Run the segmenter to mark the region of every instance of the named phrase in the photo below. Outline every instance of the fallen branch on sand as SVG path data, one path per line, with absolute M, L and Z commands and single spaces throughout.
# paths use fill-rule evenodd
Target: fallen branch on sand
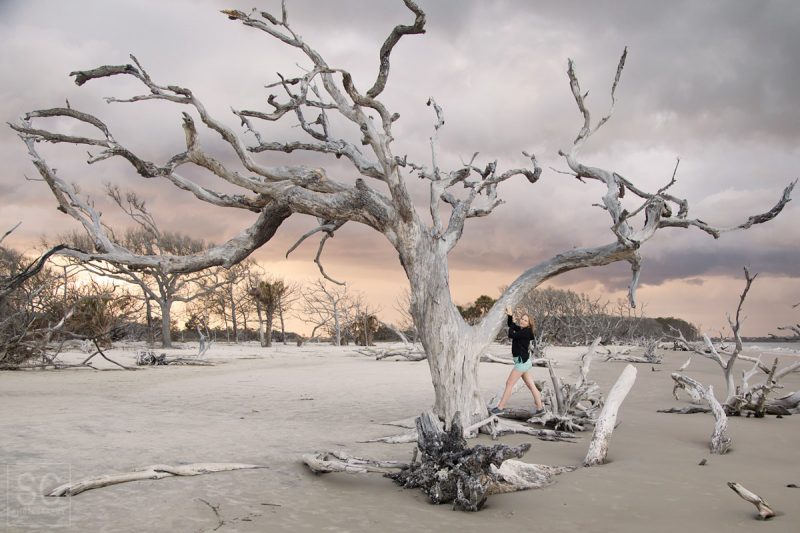
M 163 353 L 157 356 L 154 351 L 142 350 L 136 352 L 136 366 L 158 366 L 173 365 L 196 366 L 214 366 L 211 362 L 195 358 L 183 358 L 179 357 L 173 358 L 167 358 L 167 354 Z
M 332 451 L 328 452 L 320 452 L 313 454 L 306 454 L 302 456 L 303 462 L 310 468 L 312 472 L 319 474 L 335 472 L 356 473 L 380 473 L 384 474 L 408 467 L 408 463 L 403 463 L 396 461 L 379 461 L 351 456 L 341 451 Z
M 192 464 L 174 466 L 162 464 L 153 465 L 125 473 L 100 476 L 58 486 L 45 495 L 49 497 L 56 497 L 73 496 L 89 490 L 127 482 L 150 479 L 154 480 L 176 476 L 192 476 L 210 473 L 246 469 L 260 469 L 269 467 L 261 465 L 230 463 L 194 463 Z
M 718 401 L 714 395 L 712 386 L 705 387 L 694 379 L 682 375 L 678 373 L 673 373 L 672 377 L 677 383 L 681 383 L 685 389 L 693 391 L 692 394 L 701 397 L 708 405 L 715 418 L 715 424 L 711 439 L 710 449 L 712 454 L 725 454 L 730 446 L 731 440 L 727 433 L 727 416 L 723 407 Z
M 588 452 L 582 464 L 587 467 L 605 463 L 610 438 L 616 425 L 617 411 L 635 382 L 637 369 L 628 363 L 609 393 L 605 404 L 597 420 Z
M 402 357 L 410 361 L 419 361 L 427 359 L 427 356 L 421 347 L 410 345 L 405 345 L 407 346 L 392 348 L 380 349 L 368 347 L 364 347 L 355 351 L 360 354 L 373 357 L 377 360 L 381 360 L 391 357 Z
M 759 512 L 758 519 L 763 520 L 769 519 L 775 516 L 775 512 L 761 497 L 747 489 L 738 483 L 734 482 L 727 482 L 728 486 L 742 498 L 756 506 Z

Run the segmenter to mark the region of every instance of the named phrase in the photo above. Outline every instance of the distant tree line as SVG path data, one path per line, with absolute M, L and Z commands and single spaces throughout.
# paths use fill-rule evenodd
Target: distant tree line
M 698 339 L 699 333 L 697 327 L 683 319 L 672 317 L 645 317 L 643 311 L 638 312 L 621 300 L 612 306 L 610 302 L 592 298 L 586 294 L 552 288 L 531 290 L 523 299 L 519 307 L 524 310 L 535 320 L 537 340 L 541 343 L 566 345 L 589 344 L 597 337 L 602 337 L 602 344 L 619 343 L 630 343 L 642 338 L 656 338 L 676 335 L 678 330 L 688 340 Z M 474 302 L 458 306 L 458 310 L 468 323 L 477 323 L 496 301 L 489 296 L 481 295 Z M 502 340 L 506 334 L 502 330 L 497 339 Z

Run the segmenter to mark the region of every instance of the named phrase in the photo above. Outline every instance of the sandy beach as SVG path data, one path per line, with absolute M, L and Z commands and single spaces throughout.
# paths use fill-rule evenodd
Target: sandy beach
M 611 443 L 608 464 L 560 475 L 554 485 L 543 489 L 490 497 L 482 512 L 466 513 L 428 504 L 421 492 L 401 489 L 379 475 L 313 474 L 300 462 L 301 454 L 319 450 L 343 450 L 366 457 L 409 460 L 415 444 L 392 445 L 357 441 L 400 433 L 402 429 L 382 424 L 417 414 L 431 405 L 433 394 L 426 362 L 376 360 L 353 352 L 353 347 L 215 345 L 207 356 L 216 365 L 151 367 L 135 371 L 95 371 L 88 369 L 0 372 L 0 444 L 7 496 L 0 499 L 0 524 L 12 532 L 63 526 L 68 531 L 485 531 L 496 527 L 506 531 L 749 531 L 796 532 L 800 527 L 800 489 L 786 487 L 800 482 L 800 417 L 729 420 L 732 449 L 726 456 L 711 456 L 707 447 L 713 424 L 712 416 L 656 414 L 657 409 L 687 404 L 673 400 L 670 373 L 686 361 L 686 353 L 665 351 L 662 365 L 638 365 L 638 378 L 622 409 Z M 179 464 L 196 462 L 261 463 L 269 468 L 120 484 L 57 500 L 56 516 L 37 515 L 36 502 L 20 499 L 14 489 L 26 468 L 39 475 L 49 467 L 57 478 L 67 475 L 74 481 L 86 477 L 121 472 L 156 463 Z M 524 461 L 554 465 L 577 465 L 583 460 L 591 434 L 586 432 L 574 443 L 543 442 L 523 435 L 500 438 L 506 444 L 533 443 Z M 755 508 L 735 495 L 725 482 L 737 481 L 765 498 L 780 515 L 765 524 L 754 520 Z M 695 355 L 686 373 L 722 391 L 722 374 L 714 363 Z M 481 363 L 480 380 L 487 399 L 502 385 L 509 370 L 505 364 Z M 625 364 L 595 360 L 590 374 L 606 393 Z M 549 348 L 560 375 L 569 376 L 584 348 Z M 129 365 L 133 362 L 135 345 L 109 351 L 110 356 Z M 510 406 L 531 407 L 530 395 L 524 390 L 513 396 Z M 800 388 L 800 373 L 785 377 L 786 392 Z M 169 354 L 194 354 L 194 345 Z M 497 344 L 491 353 L 505 354 L 508 348 Z M 536 379 L 545 378 L 546 370 L 534 368 Z M 470 442 L 492 443 L 488 436 Z

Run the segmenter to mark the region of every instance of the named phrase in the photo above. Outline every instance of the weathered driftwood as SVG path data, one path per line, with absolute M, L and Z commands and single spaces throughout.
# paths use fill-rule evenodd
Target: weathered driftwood
M 661 364 L 663 356 L 657 352 L 662 339 L 660 338 L 642 338 L 637 343 L 643 347 L 643 352 L 641 356 L 635 356 L 630 354 L 630 350 L 617 353 L 607 350 L 605 361 L 618 361 L 634 363 Z
M 533 436 L 542 441 L 551 441 L 571 442 L 576 437 L 575 433 L 550 429 L 543 429 L 531 427 L 530 425 L 518 423 L 508 420 L 498 420 L 496 416 L 492 416 L 464 429 L 464 438 L 469 439 L 477 437 L 479 430 L 491 435 L 493 439 L 506 434 L 524 434 Z M 418 441 L 418 434 L 417 429 L 401 434 L 359 441 L 361 443 L 370 443 L 377 442 L 391 444 L 401 444 Z M 525 411 L 527 419 L 530 415 L 529 411 Z
M 458 417 L 454 417 L 447 431 L 442 430 L 437 418 L 431 412 L 425 412 L 417 419 L 418 445 L 420 452 L 420 464 L 413 463 L 406 468 L 385 475 L 406 488 L 419 488 L 433 504 L 452 503 L 454 508 L 469 511 L 477 511 L 482 508 L 496 480 L 492 467 L 499 468 L 506 459 L 519 458 L 529 450 L 531 444 L 524 444 L 514 447 L 499 444 L 490 447 L 479 445 L 472 448 L 467 447 Z
M 770 414 L 782 415 L 791 414 L 800 414 L 800 391 L 796 391 L 778 398 L 767 401 L 766 413 Z
M 525 421 L 531 418 L 532 413 L 529 409 L 519 408 L 507 407 L 495 416 L 502 418 L 516 420 Z
M 368 356 L 373 357 L 377 360 L 381 360 L 391 357 L 402 357 L 410 361 L 421 361 L 427 359 L 425 351 L 420 347 L 409 344 L 401 347 L 393 347 L 381 349 L 366 347 L 356 350 L 357 353 Z
M 555 482 L 554 476 L 567 472 L 573 471 L 578 467 L 572 466 L 552 466 L 526 463 L 509 458 L 498 467 L 492 465 L 491 469 L 496 478 L 489 490 L 489 494 L 497 494 L 529 489 L 543 488 Z
M 727 433 L 728 422 L 726 413 L 722 406 L 714 395 L 712 386 L 705 387 L 700 383 L 693 379 L 674 372 L 671 377 L 677 382 L 681 382 L 686 390 L 694 390 L 696 394 L 702 398 L 708 405 L 715 418 L 715 426 L 711 438 L 710 449 L 712 454 L 723 454 L 727 452 L 731 444 L 731 440 Z
M 609 393 L 604 406 L 596 422 L 595 427 L 588 451 L 583 463 L 585 467 L 604 464 L 608 450 L 609 440 L 615 427 L 618 410 L 634 383 L 637 375 L 636 368 L 628 363 Z
M 195 358 L 184 358 L 178 357 L 169 359 L 165 353 L 157 355 L 153 351 L 145 350 L 141 350 L 136 352 L 136 359 L 135 361 L 137 366 L 160 366 L 175 365 L 198 366 L 213 366 L 213 363 Z
M 707 408 L 695 406 L 687 406 L 682 408 L 675 408 L 661 409 L 656 411 L 660 413 L 681 414 L 711 413 L 712 412 L 710 408 Z
M 393 472 L 399 469 L 408 467 L 408 463 L 393 461 L 381 461 L 370 459 L 351 456 L 342 451 L 329 451 L 303 455 L 301 460 L 315 473 L 329 473 L 334 472 L 357 473 L 379 473 L 384 474 Z
M 552 389 L 546 389 L 543 394 L 550 406 L 550 410 L 536 415 L 528 419 L 529 423 L 552 427 L 557 430 L 578 431 L 584 430 L 587 426 L 594 425 L 597 414 L 603 403 L 596 383 L 588 380 L 588 374 L 592 359 L 601 339 L 598 336 L 588 348 L 587 352 L 583 354 L 578 366 L 578 376 L 574 384 L 563 383 L 553 370 L 552 365 L 548 365 L 549 372 L 552 384 Z
M 769 368 L 767 379 L 762 383 L 753 386 L 749 386 L 749 381 L 761 366 L 759 360 L 750 371 L 743 373 L 742 384 L 731 398 L 724 405 L 725 412 L 730 416 L 751 415 L 762 417 L 767 414 L 776 415 L 787 415 L 796 412 L 800 412 L 800 391 L 787 394 L 778 399 L 772 399 L 768 397 L 775 389 L 782 388 L 779 384 L 780 379 L 800 367 L 800 361 L 778 369 L 779 358 L 775 358 L 774 362 Z
M 512 358 L 506 358 L 495 356 L 491 354 L 486 353 L 481 356 L 480 361 L 483 362 L 490 362 L 503 364 L 510 365 L 514 364 Z
M 741 484 L 734 482 L 727 482 L 728 486 L 740 497 L 756 506 L 758 513 L 757 519 L 766 520 L 775 516 L 775 512 L 767 503 L 763 498 L 745 488 Z
M 532 427 L 529 425 L 507 420 L 500 420 L 494 427 L 495 434 L 494 437 L 501 436 L 507 434 L 524 434 L 532 436 L 544 441 L 549 441 L 572 442 L 577 436 L 572 432 L 549 429 L 543 429 Z
M 700 404 L 703 400 L 696 388 L 687 388 L 684 382 L 680 380 L 675 378 L 676 374 L 677 373 L 673 373 L 672 376 L 674 383 L 672 394 L 675 399 L 679 400 L 678 394 L 678 390 L 683 390 L 689 395 L 691 403 Z
M 175 466 L 162 464 L 153 465 L 132 471 L 119 474 L 105 475 L 73 482 L 58 486 L 45 495 L 52 497 L 73 496 L 89 490 L 127 482 L 151 479 L 155 480 L 175 476 L 192 476 L 210 473 L 235 470 L 268 468 L 267 466 L 250 464 L 228 463 L 195 463 Z

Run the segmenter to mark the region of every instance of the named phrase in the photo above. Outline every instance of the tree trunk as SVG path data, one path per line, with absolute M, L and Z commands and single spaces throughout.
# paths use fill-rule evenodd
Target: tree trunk
M 266 342 L 264 332 L 264 324 L 260 302 L 256 298 L 256 309 L 258 320 L 258 327 L 260 346 L 265 348 Z
M 284 345 L 288 344 L 287 343 L 286 340 L 285 327 L 284 320 L 283 311 L 282 307 L 279 307 L 278 311 L 280 320 L 281 332 L 281 339 Z
M 172 348 L 171 337 L 171 306 L 172 302 L 168 300 L 163 300 L 160 304 L 162 319 L 162 348 Z
M 238 343 L 238 330 L 236 314 L 236 305 L 234 297 L 233 288 L 233 284 L 230 284 L 229 295 L 230 293 L 231 309 L 231 322 L 233 338 L 233 343 Z
M 265 334 L 266 342 L 266 347 L 272 347 L 272 334 L 273 324 L 274 310 L 272 313 L 268 309 L 266 319 L 266 336 Z
M 467 427 L 485 418 L 489 414 L 480 390 L 477 371 L 481 356 L 490 342 L 479 342 L 475 330 L 464 321 L 452 301 L 449 286 L 447 257 L 443 250 L 431 250 L 421 245 L 415 252 L 419 256 L 416 261 L 403 260 L 411 287 L 411 306 L 418 336 L 427 355 L 435 394 L 434 413 L 449 424 L 458 412 L 459 420 L 463 427 Z M 435 241 L 432 246 L 439 246 Z
M 335 346 L 341 346 L 341 334 L 338 305 L 334 302 L 333 312 L 334 310 L 334 317 L 335 339 Z
M 155 339 L 153 329 L 152 311 L 152 307 L 150 299 L 146 293 L 144 294 L 146 306 L 147 337 L 147 344 L 149 347 L 153 347 L 155 343 Z

